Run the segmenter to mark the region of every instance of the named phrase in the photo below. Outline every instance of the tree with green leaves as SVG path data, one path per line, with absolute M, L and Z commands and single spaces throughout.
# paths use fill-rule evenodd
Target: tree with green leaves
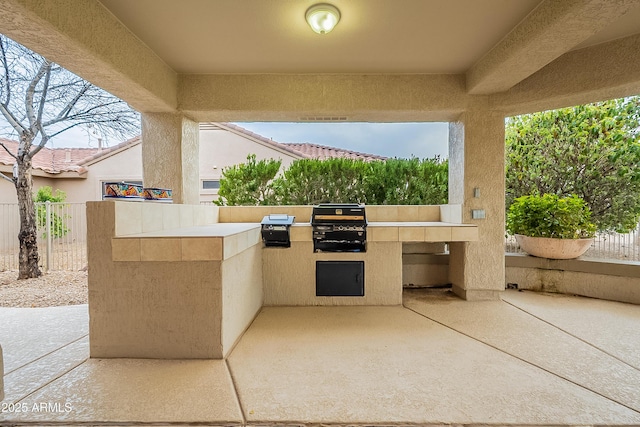
M 219 199 L 214 202 L 219 205 L 268 205 L 274 203 L 274 191 L 271 182 L 279 171 L 281 164 L 281 160 L 270 159 L 257 161 L 255 153 L 247 156 L 247 162 L 229 167 L 223 170 L 223 179 L 220 180 L 220 187 L 218 191 Z
M 19 248 L 19 279 L 34 278 L 40 276 L 36 223 L 36 213 L 32 191 L 32 160 L 42 148 L 59 135 L 72 128 L 91 128 L 105 138 L 109 136 L 124 138 L 138 133 L 140 128 L 139 114 L 130 108 L 127 103 L 86 81 L 36 53 L 0 34 L 0 113 L 4 119 L 0 124 L 0 135 L 17 139 L 18 145 L 14 151 L 0 141 L 0 149 L 4 149 L 15 161 L 13 173 L 11 177 L 0 173 L 0 178 L 11 182 L 16 190 L 20 215 Z
M 585 201 L 592 213 L 592 220 L 600 231 L 610 231 L 627 232 L 637 227 L 640 216 L 640 97 L 632 97 L 508 118 L 506 129 L 506 187 L 507 209 L 517 197 L 535 194 L 554 194 L 561 196 L 577 195 Z

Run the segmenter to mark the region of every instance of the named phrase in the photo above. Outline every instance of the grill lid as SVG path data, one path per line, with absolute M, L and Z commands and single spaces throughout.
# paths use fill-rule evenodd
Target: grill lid
M 364 205 L 358 204 L 335 204 L 327 203 L 314 206 L 312 211 L 311 222 L 312 225 L 325 224 L 351 224 L 366 225 L 366 217 Z

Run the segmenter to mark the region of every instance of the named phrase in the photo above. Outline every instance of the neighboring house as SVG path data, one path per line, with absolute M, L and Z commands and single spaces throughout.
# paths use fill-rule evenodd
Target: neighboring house
M 64 191 L 67 195 L 66 202 L 75 203 L 101 199 L 102 193 L 102 182 L 113 180 L 141 181 L 141 149 L 140 138 L 136 137 L 115 146 L 103 149 L 93 148 L 62 148 L 52 149 L 45 147 L 33 158 L 32 170 L 34 193 L 42 186 L 47 186 Z M 0 203 L 17 203 L 15 187 L 3 178 L 0 182 Z M 0 150 L 0 171 L 8 176 L 12 176 L 12 166 L 15 160 L 4 150 Z M 17 142 L 1 140 L 12 152 L 16 152 Z
M 332 147 L 308 143 L 287 143 L 286 145 L 291 148 L 312 158 L 321 159 L 321 160 L 333 158 L 347 158 L 357 160 L 369 161 L 376 160 L 386 160 L 387 157 L 375 155 L 353 151 Z
M 142 150 L 140 137 L 136 137 L 115 146 L 103 149 L 93 148 L 44 148 L 33 158 L 33 170 L 34 192 L 43 185 L 64 191 L 67 195 L 66 201 L 73 203 L 102 199 L 103 182 L 115 181 L 142 182 Z M 383 157 L 312 144 L 282 144 L 249 131 L 239 126 L 227 123 L 202 123 L 200 127 L 200 152 L 199 159 L 200 181 L 200 202 L 212 201 L 216 198 L 222 172 L 225 167 L 245 162 L 248 154 L 255 154 L 258 160 L 271 158 L 282 160 L 282 168 L 286 169 L 296 159 L 341 157 L 368 160 L 381 160 Z M 0 179 L 0 203 L 17 203 L 15 189 L 8 181 Z M 14 159 L 0 147 L 0 173 L 11 176 Z M 16 152 L 17 142 L 0 139 L 12 152 Z

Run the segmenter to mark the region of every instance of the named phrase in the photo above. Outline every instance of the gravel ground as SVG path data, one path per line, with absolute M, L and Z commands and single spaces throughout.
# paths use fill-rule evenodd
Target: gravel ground
M 87 279 L 87 271 L 53 271 L 35 279 L 17 280 L 18 271 L 1 271 L 0 276 L 0 307 L 44 307 L 86 304 L 88 296 Z

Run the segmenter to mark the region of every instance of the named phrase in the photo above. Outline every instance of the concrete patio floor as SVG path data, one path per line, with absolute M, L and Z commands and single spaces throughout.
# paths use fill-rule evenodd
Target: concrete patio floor
M 0 336 L 5 358 L 5 400 L 1 402 L 0 425 L 124 425 L 133 424 L 174 425 L 345 425 L 640 425 L 640 306 L 569 296 L 506 291 L 501 302 L 462 302 L 446 291 L 405 290 L 403 307 L 264 307 L 227 360 L 192 360 L 88 359 L 88 318 L 86 305 L 40 309 L 0 309 Z

